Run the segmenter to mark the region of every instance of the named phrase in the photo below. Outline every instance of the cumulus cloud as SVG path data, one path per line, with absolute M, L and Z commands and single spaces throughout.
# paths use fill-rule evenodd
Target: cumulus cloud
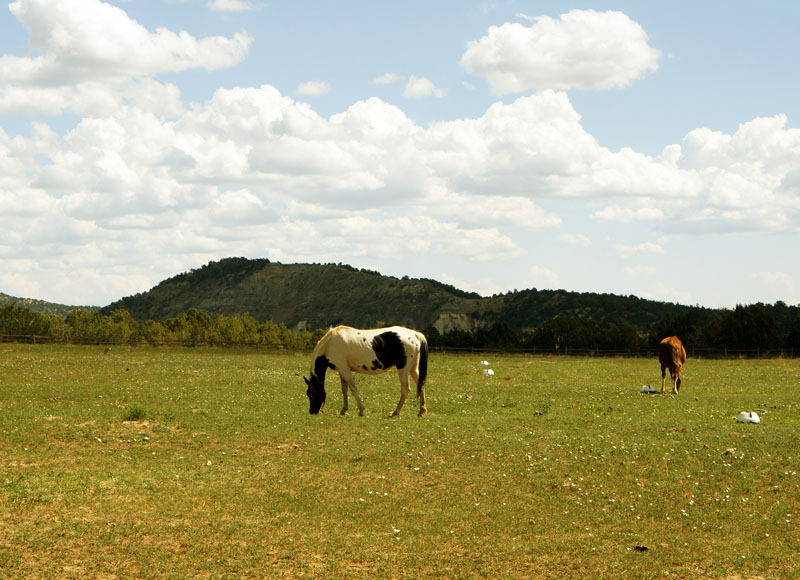
M 496 96 L 549 89 L 578 89 L 601 90 L 623 87 L 657 69 L 661 53 L 649 44 L 648 36 L 642 27 L 623 13 L 614 11 L 572 10 L 556 19 L 546 16 L 538 17 L 530 27 L 516 22 L 490 27 L 487 35 L 477 41 L 471 42 L 461 60 L 461 66 L 468 73 L 485 78 Z
M 648 278 L 657 274 L 658 270 L 655 266 L 642 265 L 640 264 L 635 266 L 628 266 L 623 269 L 623 272 L 627 275 L 636 278 Z
M 731 136 L 697 130 L 656 158 L 627 151 L 612 152 L 600 146 L 583 128 L 565 93 L 548 91 L 491 106 L 482 116 L 419 127 L 400 108 L 372 97 L 328 118 L 270 86 L 220 89 L 206 102 L 187 110 L 176 107 L 174 121 L 148 109 L 147 99 L 133 96 L 129 106 L 115 106 L 112 98 L 101 116 L 85 117 L 63 137 L 40 123 L 30 137 L 9 138 L 0 132 L 0 225 L 6 233 L 0 244 L 0 256 L 24 246 L 31 252 L 57 241 L 65 252 L 99 240 L 108 252 L 129 252 L 145 231 L 150 245 L 200 262 L 223 254 L 288 256 L 295 260 L 341 259 L 341 255 L 386 257 L 401 244 L 418 252 L 487 260 L 522 256 L 523 250 L 508 229 L 557 230 L 563 223 L 561 216 L 543 206 L 550 199 L 584 200 L 599 219 L 630 222 L 647 221 L 663 228 L 708 229 L 708 223 L 741 229 L 745 225 L 757 231 L 798 228 L 793 151 L 800 150 L 800 136 L 780 118 L 753 120 Z M 664 253 L 662 245 L 650 242 L 615 246 L 623 258 Z M 560 241 L 585 247 L 591 243 L 585 234 L 561 234 Z M 539 285 L 558 282 L 539 271 Z
M 613 246 L 623 258 L 629 258 L 635 255 L 642 254 L 665 254 L 666 250 L 659 244 L 651 242 L 642 242 L 640 243 L 627 245 L 623 244 L 614 244 Z
M 461 223 L 477 227 L 490 225 L 495 227 L 504 226 L 513 226 L 533 231 L 547 230 L 559 227 L 562 223 L 562 218 L 553 212 L 548 212 L 528 198 L 513 196 L 471 196 L 455 194 L 457 195 L 443 195 L 429 201 L 428 207 L 433 215 L 450 216 L 456 218 Z
M 9 5 L 9 9 L 29 32 L 32 47 L 43 52 L 41 56 L 32 57 L 0 56 L 0 77 L 7 83 L 17 85 L 57 86 L 86 81 L 121 79 L 136 76 L 149 76 L 198 68 L 213 70 L 237 65 L 247 54 L 253 37 L 243 31 L 231 37 L 208 37 L 199 39 L 184 31 L 177 33 L 162 27 L 152 33 L 132 19 L 120 8 L 98 0 L 17 0 Z
M 329 93 L 331 89 L 331 85 L 327 82 L 316 80 L 301 83 L 298 87 L 298 92 L 300 95 L 311 96 L 321 96 Z
M 329 261 L 361 256 L 376 260 L 394 256 L 399 246 L 413 252 L 489 261 L 525 256 L 519 232 L 549 230 L 560 243 L 590 247 L 587 234 L 558 232 L 565 224 L 556 204 L 571 203 L 599 221 L 648 224 L 653 230 L 672 232 L 743 231 L 798 232 L 800 223 L 800 130 L 788 128 L 785 116 L 752 119 L 730 134 L 700 128 L 654 157 L 628 149 L 609 151 L 587 132 L 565 91 L 545 90 L 493 105 L 475 116 L 420 126 L 400 108 L 373 96 L 327 117 L 269 85 L 219 89 L 205 102 L 185 104 L 177 86 L 152 78 L 161 70 L 179 70 L 182 63 L 210 67 L 198 46 L 207 40 L 165 30 L 147 31 L 116 7 L 93 0 L 76 1 L 86 20 L 63 14 L 66 2 L 19 0 L 11 6 L 29 29 L 42 57 L 0 57 L 0 72 L 15 69 L 16 81 L 0 85 L 0 113 L 77 114 L 78 120 L 63 134 L 38 121 L 27 135 L 10 136 L 0 129 L 0 255 L 4 260 L 0 290 L 30 296 L 21 273 L 33 263 L 59 270 L 58 263 L 76 264 L 72 275 L 92 279 L 91 269 L 115 264 L 120 278 L 93 298 L 75 284 L 75 302 L 107 301 L 143 288 L 123 287 L 124 271 L 153 281 L 223 255 L 268 256 L 275 259 Z M 102 10 L 120 40 L 103 53 L 92 33 L 99 25 L 90 8 Z M 80 71 L 97 61 L 119 65 L 126 78 L 110 83 Z M 664 246 L 649 242 L 616 246 L 625 259 L 663 254 Z M 72 80 L 46 85 L 43 70 L 66 63 Z M 543 269 L 529 272 L 538 285 L 558 285 L 556 273 Z M 248 45 L 233 39 L 218 39 L 235 53 Z M 563 36 L 572 30 L 563 19 L 549 23 Z M 156 254 L 163 259 L 143 266 L 135 256 Z M 419 95 L 437 95 L 431 81 L 421 84 Z M 142 47 L 142 59 L 128 54 L 134 45 Z
M 212 12 L 245 12 L 255 10 L 255 7 L 251 3 L 240 0 L 214 0 L 206 4 Z
M 447 95 L 445 90 L 437 87 L 430 79 L 423 77 L 419 77 L 412 75 L 409 79 L 404 90 L 404 97 L 411 99 L 421 99 L 433 96 L 438 98 L 442 98 Z
M 559 235 L 559 239 L 566 243 L 570 245 L 579 246 L 585 248 L 589 248 L 591 245 L 591 241 L 589 237 L 583 234 L 578 234 L 564 233 Z
M 793 276 L 785 272 L 760 271 L 756 272 L 751 272 L 748 274 L 748 278 L 753 281 L 785 293 L 794 289 L 794 281 Z
M 560 279 L 557 273 L 550 269 L 545 267 L 534 265 L 529 269 L 529 279 L 530 277 L 532 287 L 556 289 L 560 284 Z
M 382 85 L 386 85 L 395 83 L 400 81 L 403 77 L 400 75 L 393 73 L 387 73 L 372 80 L 373 84 Z

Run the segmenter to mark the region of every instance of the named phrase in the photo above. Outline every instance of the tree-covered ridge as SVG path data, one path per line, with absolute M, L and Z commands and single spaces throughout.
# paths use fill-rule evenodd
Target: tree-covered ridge
M 233 315 L 247 311 L 258 320 L 271 320 L 295 328 L 319 328 L 341 323 L 364 327 L 397 324 L 418 328 L 434 327 L 444 333 L 454 328 L 471 332 L 500 323 L 508 325 L 517 331 L 531 331 L 555 316 L 592 319 L 608 324 L 627 322 L 641 329 L 646 329 L 669 312 L 682 312 L 686 306 L 615 295 L 532 289 L 485 297 L 430 279 L 397 278 L 341 264 L 283 264 L 266 260 L 248 260 L 244 258 L 231 258 L 214 262 L 163 281 L 149 291 L 124 298 L 104 308 L 105 314 L 124 308 L 137 320 L 164 320 L 196 307 L 212 314 Z
M 425 331 L 433 347 L 521 349 L 558 352 L 598 351 L 635 353 L 653 349 L 663 336 L 679 335 L 690 352 L 733 351 L 761 353 L 800 352 L 800 308 L 783 303 L 744 305 L 731 309 L 710 309 L 641 299 L 634 296 L 531 289 L 484 297 L 429 279 L 398 278 L 342 264 L 282 264 L 265 260 L 229 258 L 168 278 L 149 291 L 125 298 L 97 312 L 87 307 L 56 312 L 34 310 L 26 300 L 6 301 L 0 326 L 0 335 L 50 336 L 58 340 L 118 340 L 159 344 L 174 342 L 194 344 L 255 344 L 281 347 L 313 345 L 312 337 L 336 323 L 366 328 L 397 324 Z
M 71 311 L 79 307 L 54 303 L 41 300 L 11 296 L 0 292 L 0 307 L 13 302 L 26 308 L 34 312 L 42 314 L 51 314 L 64 317 Z M 98 310 L 99 307 L 89 306 L 80 307 L 89 310 Z
M 374 271 L 354 268 L 344 264 L 283 264 L 266 260 L 247 260 L 243 258 L 228 258 L 165 280 L 147 292 L 126 297 L 102 309 L 105 314 L 121 309 L 127 309 L 136 320 L 164 320 L 196 307 L 212 314 L 233 315 L 247 311 L 259 321 L 271 320 L 295 328 L 319 328 L 342 323 L 363 327 L 390 324 L 423 327 L 434 322 L 442 310 L 468 311 L 470 301 L 481 300 L 477 294 L 464 292 L 437 281 L 384 276 Z

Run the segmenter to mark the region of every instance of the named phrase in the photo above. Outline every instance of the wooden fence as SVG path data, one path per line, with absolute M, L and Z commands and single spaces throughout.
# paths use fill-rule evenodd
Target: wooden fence
M 305 347 L 270 345 L 248 342 L 204 341 L 190 341 L 166 340 L 153 343 L 140 339 L 69 337 L 68 338 L 36 335 L 0 335 L 0 343 L 53 344 L 91 345 L 102 346 L 148 346 L 209 347 L 239 348 L 273 350 L 311 350 Z M 458 353 L 479 355 L 486 354 L 507 354 L 552 356 L 658 358 L 658 349 L 633 350 L 629 349 L 568 348 L 553 350 L 535 348 L 531 349 L 502 349 L 466 347 L 467 348 L 436 346 L 431 348 L 432 352 Z M 793 358 L 800 356 L 800 352 L 795 352 L 793 348 L 768 350 L 757 349 L 699 348 L 687 348 L 687 358 L 721 359 Z

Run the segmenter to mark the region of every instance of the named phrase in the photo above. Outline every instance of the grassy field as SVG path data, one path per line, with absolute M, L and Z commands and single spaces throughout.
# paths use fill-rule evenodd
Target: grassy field
M 661 385 L 657 360 L 489 356 L 494 377 L 483 376 L 480 356 L 432 354 L 426 417 L 416 417 L 416 400 L 410 396 L 401 418 L 387 419 L 400 393 L 395 374 L 358 378 L 368 415 L 338 416 L 341 394 L 335 374 L 331 377 L 326 415 L 310 416 L 301 375 L 308 371 L 309 354 L 238 350 L 0 345 L 0 578 L 354 578 L 386 579 L 533 578 L 714 578 L 729 579 L 800 578 L 800 474 L 800 360 L 688 360 L 680 396 L 639 394 L 642 384 Z M 759 425 L 735 423 L 739 411 L 766 410 Z

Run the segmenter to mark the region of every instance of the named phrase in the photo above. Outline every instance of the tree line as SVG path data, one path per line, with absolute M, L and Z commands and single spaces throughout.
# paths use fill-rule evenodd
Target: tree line
M 127 310 L 117 310 L 107 315 L 81 308 L 74 309 L 64 318 L 49 314 L 39 314 L 19 306 L 15 303 L 10 303 L 0 308 L 0 335 L 12 340 L 91 343 L 104 344 L 119 343 L 160 345 L 177 344 L 192 346 L 211 345 L 244 345 L 291 349 L 301 349 L 312 348 L 325 331 L 292 331 L 284 325 L 268 321 L 260 322 L 248 314 L 231 316 L 213 315 L 192 307 L 187 312 L 161 322 L 151 320 L 141 323 L 135 320 Z
M 697 307 L 689 308 L 678 314 L 668 313 L 648 329 L 641 329 L 628 322 L 604 323 L 592 319 L 557 316 L 546 321 L 530 332 L 520 332 L 503 321 L 474 331 L 454 330 L 442 333 L 432 327 L 423 330 L 431 348 L 514 351 L 574 354 L 646 354 L 656 350 L 662 337 L 674 335 L 680 337 L 690 354 L 735 354 L 772 356 L 800 354 L 800 309 L 782 304 L 766 305 L 759 303 L 730 309 L 714 310 Z M 212 315 L 195 308 L 168 320 L 137 322 L 126 309 L 104 314 L 82 308 L 73 309 L 65 318 L 52 314 L 39 314 L 12 302 L 0 307 L 0 336 L 9 340 L 167 345 L 246 345 L 288 349 L 311 349 L 324 333 L 325 329 L 293 331 L 281 323 L 257 320 L 247 313 L 231 316 Z
M 774 305 L 755 304 L 738 306 L 733 309 L 714 310 L 700 307 L 691 307 L 677 314 L 668 312 L 648 329 L 643 330 L 628 322 L 614 323 L 603 323 L 593 319 L 555 316 L 529 333 L 518 332 L 505 323 L 497 323 L 487 328 L 475 331 L 453 330 L 442 334 L 432 327 L 425 331 L 431 346 L 467 349 L 489 349 L 582 354 L 587 353 L 644 354 L 656 351 L 660 340 L 668 336 L 678 336 L 690 353 L 715 355 L 790 356 L 800 355 L 800 308 L 787 306 L 780 301 Z

